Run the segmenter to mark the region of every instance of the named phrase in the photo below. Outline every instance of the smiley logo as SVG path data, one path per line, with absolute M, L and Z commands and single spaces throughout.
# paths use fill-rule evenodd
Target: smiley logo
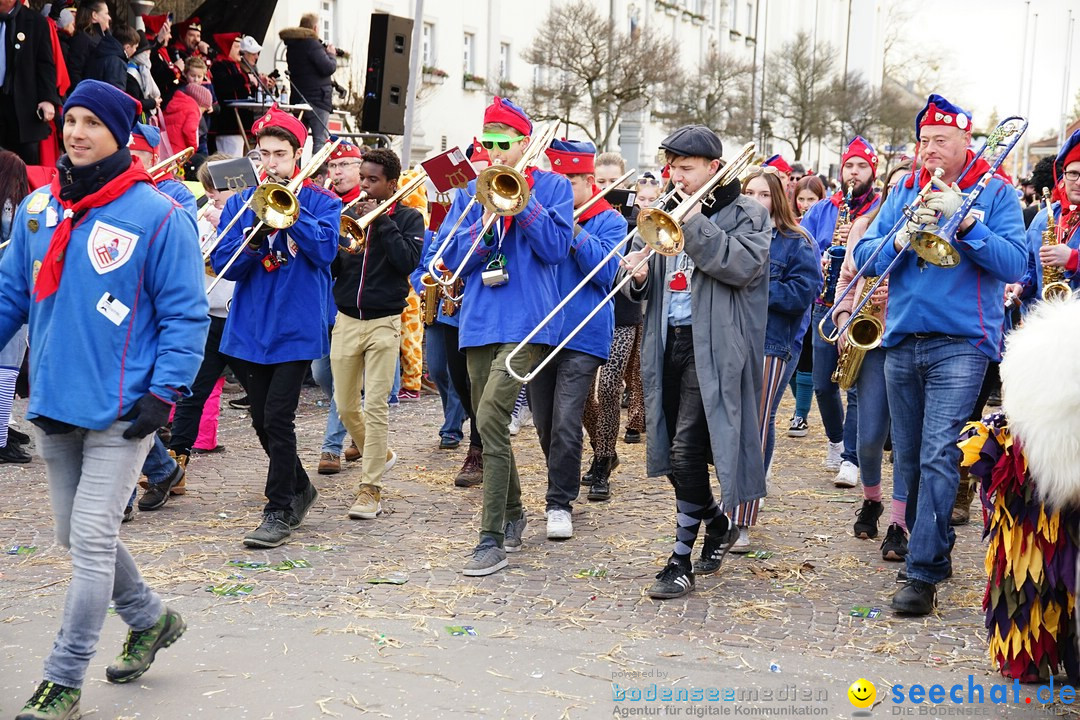
M 876 688 L 870 681 L 860 678 L 851 685 L 848 690 L 848 697 L 852 705 L 857 708 L 869 708 L 873 705 L 876 698 Z

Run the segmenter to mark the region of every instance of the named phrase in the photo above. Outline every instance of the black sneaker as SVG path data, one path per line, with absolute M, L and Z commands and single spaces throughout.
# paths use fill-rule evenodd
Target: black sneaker
M 170 491 L 184 479 L 185 471 L 181 464 L 177 463 L 173 471 L 161 483 L 149 483 L 143 495 L 138 502 L 139 511 L 151 511 L 161 508 L 169 501 Z
M 30 443 L 31 439 L 29 435 L 20 431 L 13 427 L 9 426 L 8 429 L 8 442 L 13 442 L 22 445 L 26 445 Z
M 623 441 L 627 444 L 637 444 L 641 442 L 641 435 L 640 431 L 627 429 L 624 435 Z
M 808 433 L 808 424 L 805 418 L 797 415 L 792 417 L 787 434 L 790 437 L 805 437 Z
M 906 572 L 906 568 L 902 568 L 897 572 L 896 583 L 900 584 L 908 582 L 908 576 Z M 951 563 L 944 579 L 947 580 L 953 578 L 953 572 Z
M 242 397 L 228 401 L 228 405 L 234 409 L 249 410 L 251 405 L 250 399 L 246 394 Z
M 170 646 L 185 633 L 186 625 L 180 614 L 173 610 L 166 608 L 165 612 L 151 628 L 141 631 L 129 630 L 121 653 L 113 663 L 106 668 L 106 676 L 109 681 L 115 683 L 127 683 L 140 677 L 148 670 L 154 659 L 157 651 Z
M 81 690 L 56 684 L 48 681 L 42 681 L 15 720 L 75 720 L 80 717 L 80 704 Z
M 892 598 L 891 607 L 899 614 L 922 616 L 928 615 L 934 610 L 936 595 L 935 585 L 918 580 L 911 579 Z
M 25 451 L 21 445 L 10 439 L 5 446 L 0 448 L 0 463 L 26 464 L 32 462 L 32 457 Z
M 318 492 L 313 483 L 309 483 L 307 488 L 301 493 L 294 497 L 289 515 L 288 522 L 290 529 L 298 529 L 318 497 Z
M 126 523 L 134 520 L 134 509 L 132 505 L 125 507 L 122 519 L 122 523 Z
M 653 598 L 660 599 L 669 599 L 681 597 L 690 593 L 694 588 L 694 573 L 691 569 L 674 559 L 669 559 L 668 563 L 656 577 L 656 582 L 648 589 L 648 595 Z
M 854 524 L 854 536 L 860 539 L 873 539 L 877 537 L 878 533 L 878 521 L 884 510 L 882 502 L 864 499 L 862 507 L 857 513 L 857 518 Z
M 740 536 L 740 528 L 729 521 L 725 533 L 714 535 L 706 532 L 700 559 L 694 563 L 694 572 L 699 575 L 713 574 L 719 570 L 724 558 Z
M 264 513 L 260 526 L 245 536 L 243 542 L 246 546 L 256 548 L 270 548 L 277 547 L 284 543 L 291 535 L 291 529 L 285 511 L 270 511 Z
M 897 523 L 893 523 L 888 526 L 885 538 L 881 544 L 881 548 L 883 560 L 890 561 L 904 561 L 908 552 L 908 540 L 907 535 L 903 528 Z

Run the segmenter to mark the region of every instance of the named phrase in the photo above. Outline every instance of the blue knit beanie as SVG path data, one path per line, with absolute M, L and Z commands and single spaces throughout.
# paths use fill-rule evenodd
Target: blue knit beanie
M 128 94 L 107 83 L 96 80 L 88 79 L 79 82 L 64 105 L 64 112 L 73 107 L 83 107 L 95 114 L 105 125 L 116 140 L 120 148 L 128 147 L 132 128 L 139 110 L 138 102 Z

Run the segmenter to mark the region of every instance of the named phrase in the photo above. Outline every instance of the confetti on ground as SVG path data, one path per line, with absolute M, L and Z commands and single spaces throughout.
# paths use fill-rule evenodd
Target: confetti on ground
M 12 545 L 6 550 L 6 554 L 13 555 L 29 555 L 35 553 L 38 547 L 31 545 Z
M 408 582 L 408 574 L 403 572 L 393 572 L 384 576 L 376 577 L 366 580 L 367 583 L 372 584 L 383 584 L 402 585 Z
M 217 585 L 208 587 L 206 590 L 222 597 L 233 597 L 249 595 L 253 591 L 254 586 L 250 584 L 232 583 L 223 582 Z
M 764 560 L 772 558 L 774 554 L 772 551 L 756 550 L 745 554 L 745 557 L 755 559 Z
M 594 578 L 606 578 L 607 573 L 607 569 L 599 566 L 598 568 L 582 569 L 576 572 L 573 577 L 577 579 Z
M 333 552 L 340 551 L 343 549 L 337 546 L 331 545 L 308 545 L 303 547 L 306 550 L 317 552 Z
M 450 635 L 455 636 L 462 636 L 466 635 L 477 636 L 475 629 L 471 626 L 445 626 L 445 628 Z
M 310 568 L 311 564 L 305 560 L 291 560 L 287 559 L 283 561 L 275 564 L 263 561 L 244 561 L 234 560 L 227 563 L 228 566 L 245 569 L 259 571 L 265 570 L 286 571 L 297 568 Z

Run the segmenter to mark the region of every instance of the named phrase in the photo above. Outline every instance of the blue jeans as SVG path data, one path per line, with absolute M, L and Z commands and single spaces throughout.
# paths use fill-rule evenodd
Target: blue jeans
M 337 407 L 334 397 L 334 387 L 329 355 L 313 361 L 311 367 L 313 378 L 330 401 L 329 409 L 321 452 L 327 452 L 338 456 L 342 455 L 344 439 L 347 431 L 338 414 Z
M 438 389 L 442 403 L 444 418 L 444 422 L 439 431 L 440 437 L 453 439 L 460 442 L 463 438 L 462 426 L 465 418 L 465 410 L 451 382 L 447 359 L 445 337 L 446 325 L 437 322 L 425 328 L 425 347 L 428 375 Z
M 890 429 L 890 417 L 885 375 L 885 362 L 886 350 L 880 348 L 866 352 L 856 384 L 859 399 L 858 416 L 857 448 L 861 481 L 864 487 L 873 487 L 881 484 L 881 471 L 884 448 Z M 906 502 L 907 490 L 899 475 L 894 472 L 892 499 Z
M 857 441 L 858 405 L 856 387 L 847 391 L 847 409 L 846 418 L 838 386 L 830 379 L 837 366 L 838 356 L 837 346 L 824 342 L 817 330 L 819 322 L 832 310 L 820 304 L 815 304 L 811 324 L 813 348 L 813 377 L 814 391 L 825 432 L 830 442 L 844 442 L 842 458 L 858 466 Z M 825 332 L 832 332 L 835 327 L 830 318 L 825 325 Z
M 955 534 L 949 523 L 958 487 L 960 452 L 957 439 L 975 404 L 989 359 L 965 339 L 936 335 L 928 337 L 909 336 L 886 352 L 885 367 L 889 405 L 893 419 L 894 476 L 905 485 L 908 495 L 906 519 L 910 534 L 907 570 L 909 578 L 936 584 L 947 577 Z
M 146 475 L 149 483 L 156 484 L 165 482 L 176 467 L 177 463 L 169 454 L 164 444 L 157 433 L 152 433 L 153 442 L 145 459 L 142 466 L 142 474 Z
M 397 360 L 392 388 L 387 402 L 391 405 L 398 405 L 400 401 L 399 397 L 399 393 L 401 389 L 401 372 L 400 353 Z
M 138 477 L 140 468 L 155 436 L 128 440 L 121 437 L 131 423 L 119 420 L 104 431 L 76 430 L 68 433 L 49 435 L 35 428 L 38 449 L 46 464 L 57 541 L 71 551 L 72 579 L 67 593 L 62 624 L 51 652 L 44 665 L 44 679 L 65 686 L 81 688 L 90 661 L 94 654 L 111 600 L 115 603 L 116 612 L 131 629 L 144 630 L 153 626 L 164 612 L 162 601 L 145 583 L 119 536 L 124 507 Z

